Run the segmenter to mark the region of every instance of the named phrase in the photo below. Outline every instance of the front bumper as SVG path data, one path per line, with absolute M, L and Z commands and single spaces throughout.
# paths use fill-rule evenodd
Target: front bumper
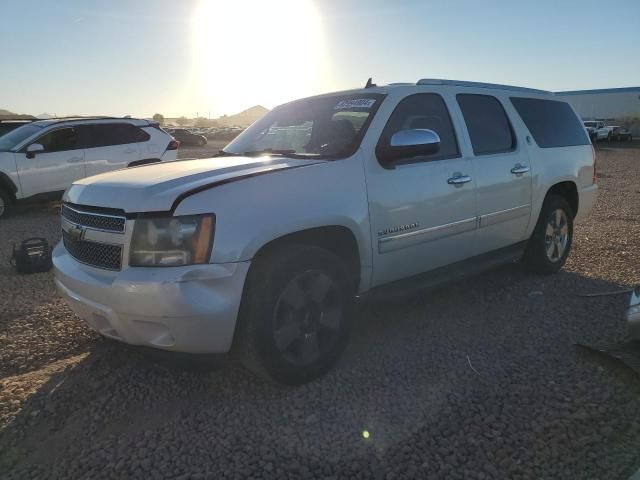
M 626 319 L 630 336 L 634 339 L 640 340 L 640 285 L 632 292 L 631 296 L 629 306 L 626 313 Z
M 592 210 L 594 206 L 597 199 L 598 193 L 598 186 L 595 182 L 594 184 L 588 187 L 582 188 L 579 192 L 579 200 L 578 211 L 576 216 L 573 223 L 579 223 L 583 221 L 588 217 Z
M 190 353 L 224 353 L 230 349 L 232 342 L 245 279 L 249 268 L 249 262 L 187 266 L 183 267 L 125 268 L 117 273 L 79 264 L 60 243 L 53 250 L 53 260 L 56 286 L 73 311 L 93 329 L 104 336 L 131 344 Z

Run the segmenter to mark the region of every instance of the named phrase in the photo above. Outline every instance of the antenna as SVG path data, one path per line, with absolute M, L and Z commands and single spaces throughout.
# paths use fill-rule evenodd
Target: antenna
M 376 84 L 372 83 L 372 77 L 370 77 L 367 81 L 365 86 L 364 88 L 366 89 L 378 86 Z

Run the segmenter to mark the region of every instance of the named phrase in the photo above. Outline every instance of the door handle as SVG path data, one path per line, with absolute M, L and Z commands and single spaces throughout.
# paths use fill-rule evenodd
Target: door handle
M 521 175 L 530 171 L 530 168 L 525 165 L 517 164 L 510 170 L 512 174 L 519 175 Z
M 135 153 L 137 151 L 133 149 L 127 149 L 123 152 L 127 154 Z
M 460 173 L 456 173 L 446 181 L 448 184 L 457 186 L 461 186 L 466 183 L 471 182 L 472 178 L 470 176 L 461 174 Z
M 71 157 L 68 161 L 68 163 L 78 163 L 82 162 L 83 158 L 81 157 Z

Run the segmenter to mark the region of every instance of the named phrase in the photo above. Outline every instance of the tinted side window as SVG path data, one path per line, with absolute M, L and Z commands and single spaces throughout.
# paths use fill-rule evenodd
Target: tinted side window
M 42 144 L 45 152 L 54 152 L 70 150 L 78 148 L 75 129 L 73 128 L 63 128 L 54 130 L 44 135 L 33 143 L 37 143 Z
M 79 127 L 82 143 L 85 148 L 91 148 L 134 143 L 148 140 L 150 138 L 148 134 L 135 126 L 128 124 L 97 124 L 93 125 L 87 125 Z
M 425 157 L 417 157 L 414 161 L 423 161 L 451 158 L 459 156 L 458 146 L 454 130 L 448 110 L 441 96 L 436 94 L 414 94 L 403 99 L 397 106 L 388 121 L 382 133 L 378 145 L 388 145 L 393 134 L 401 130 L 414 129 L 429 129 L 435 131 L 439 136 L 441 141 L 439 152 Z
M 494 96 L 471 94 L 460 94 L 456 96 L 465 121 L 475 155 L 493 154 L 511 151 L 515 148 L 516 142 L 510 122 L 500 102 Z
M 568 104 L 562 101 L 528 98 L 511 97 L 511 101 L 518 113 L 521 117 L 539 147 L 546 148 L 581 145 L 586 145 L 590 143 L 584 128 L 576 115 Z
M 140 128 L 132 125 L 128 125 L 129 129 L 134 132 L 133 133 L 133 138 L 135 142 L 144 142 L 149 140 L 150 139 L 150 135 L 146 132 Z

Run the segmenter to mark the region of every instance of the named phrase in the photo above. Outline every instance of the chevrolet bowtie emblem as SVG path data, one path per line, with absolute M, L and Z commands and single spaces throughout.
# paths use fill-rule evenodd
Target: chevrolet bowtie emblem
M 72 225 L 67 231 L 68 235 L 72 237 L 74 239 L 79 240 L 83 239 L 86 230 L 81 226 L 79 225 Z

